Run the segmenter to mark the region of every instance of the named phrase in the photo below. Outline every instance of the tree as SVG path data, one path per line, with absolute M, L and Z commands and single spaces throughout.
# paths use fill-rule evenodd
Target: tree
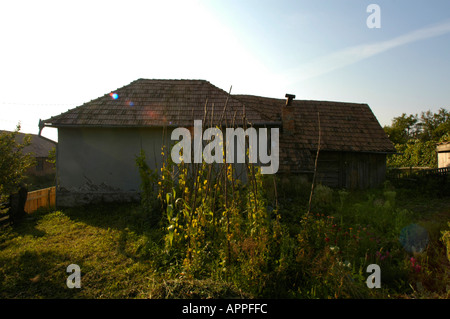
M 434 141 L 438 142 L 442 137 L 450 132 L 450 114 L 446 109 L 441 108 L 437 113 L 433 113 L 430 111 L 422 112 L 420 119 L 421 128 L 421 132 L 420 137 L 422 141 Z
M 405 112 L 399 117 L 395 117 L 392 122 L 392 126 L 385 126 L 384 129 L 386 133 L 390 139 L 394 144 L 404 144 L 408 142 L 412 138 L 413 138 L 416 133 L 418 120 L 417 115 L 411 115 L 407 116 Z
M 436 167 L 437 163 L 436 152 L 436 143 L 432 141 L 428 141 L 424 142 L 419 139 L 413 139 L 404 144 L 395 144 L 397 151 L 401 154 L 395 154 L 389 157 L 387 161 L 388 166 L 395 167 Z
M 35 165 L 35 160 L 30 153 L 26 154 L 23 154 L 23 148 L 27 146 L 31 143 L 31 136 L 25 136 L 22 142 L 19 142 L 17 136 L 20 130 L 20 124 L 18 124 L 15 131 L 11 132 L 2 132 L 0 135 L 0 201 L 5 202 L 11 194 L 18 192 L 21 184 L 26 176 L 26 172 L 31 166 Z
M 408 115 L 404 113 L 399 117 L 395 117 L 392 122 L 391 126 L 385 126 L 384 129 L 386 133 L 395 146 L 399 154 L 390 156 L 387 161 L 388 166 L 397 167 L 436 167 L 437 163 L 436 146 L 437 143 L 450 140 L 450 112 L 442 107 L 436 114 L 429 110 L 418 115 Z

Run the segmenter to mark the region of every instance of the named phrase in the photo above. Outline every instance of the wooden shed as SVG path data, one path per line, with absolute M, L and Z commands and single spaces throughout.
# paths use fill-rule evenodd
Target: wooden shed
M 367 104 L 322 101 L 296 100 L 290 95 L 286 95 L 287 99 L 278 99 L 244 95 L 237 96 L 247 107 L 256 108 L 275 122 L 282 122 L 282 128 L 280 136 L 280 166 L 279 173 L 287 175 L 300 174 L 311 177 L 314 171 L 315 161 L 319 144 L 319 132 L 320 134 L 320 147 L 316 180 L 326 186 L 341 188 L 371 188 L 384 183 L 386 171 L 386 154 L 395 153 L 396 149 L 385 133 L 383 129 Z

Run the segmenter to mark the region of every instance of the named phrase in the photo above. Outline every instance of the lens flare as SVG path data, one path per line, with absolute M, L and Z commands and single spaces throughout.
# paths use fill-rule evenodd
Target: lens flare
M 410 224 L 402 229 L 401 231 L 399 240 L 402 245 L 406 251 L 411 252 L 409 253 L 421 252 L 426 249 L 429 241 L 429 237 L 428 233 L 426 229 L 416 224 Z
M 114 100 L 118 99 L 119 95 L 116 93 L 110 93 L 110 95 Z

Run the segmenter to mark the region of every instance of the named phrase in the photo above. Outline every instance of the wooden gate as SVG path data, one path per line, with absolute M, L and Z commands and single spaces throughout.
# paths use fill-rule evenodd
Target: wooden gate
M 48 208 L 55 207 L 56 191 L 56 187 L 49 187 L 51 188 L 41 189 L 36 191 L 28 192 L 26 204 L 24 209 L 26 213 L 31 213 L 42 207 Z

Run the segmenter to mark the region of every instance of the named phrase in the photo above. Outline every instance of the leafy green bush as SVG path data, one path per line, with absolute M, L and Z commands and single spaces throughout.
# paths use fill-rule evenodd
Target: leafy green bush
M 25 136 L 22 142 L 17 142 L 17 136 L 20 130 L 20 125 L 17 125 L 16 130 L 12 132 L 2 132 L 0 135 L 0 203 L 5 202 L 9 195 L 18 191 L 20 185 L 26 177 L 26 172 L 31 166 L 35 164 L 35 161 L 31 154 L 23 154 L 23 149 L 31 143 L 31 136 Z
M 437 167 L 436 143 L 449 140 L 450 120 L 450 114 L 448 110 L 441 108 L 435 114 L 431 110 L 414 115 L 407 116 L 405 113 L 398 117 L 394 118 L 391 125 L 383 128 L 396 148 L 399 153 L 388 156 L 387 161 L 388 166 L 393 167 Z
M 156 220 L 160 217 L 156 213 L 158 209 L 159 202 L 157 198 L 157 184 L 158 174 L 153 170 L 149 167 L 146 161 L 146 156 L 144 150 L 141 149 L 140 154 L 136 157 L 135 161 L 138 168 L 141 181 L 141 194 L 141 201 L 142 207 L 146 213 L 151 213 L 151 220 Z
M 388 156 L 387 161 L 387 165 L 390 167 L 429 167 L 433 168 L 437 167 L 436 141 L 424 141 L 417 139 L 410 140 L 405 144 L 396 144 L 395 146 L 399 154 L 395 154 Z
M 321 213 L 327 212 L 327 214 L 331 214 L 334 208 L 334 192 L 331 188 L 321 184 L 317 184 L 314 188 L 312 199 L 312 205 L 311 210 L 318 212 L 323 212 Z

